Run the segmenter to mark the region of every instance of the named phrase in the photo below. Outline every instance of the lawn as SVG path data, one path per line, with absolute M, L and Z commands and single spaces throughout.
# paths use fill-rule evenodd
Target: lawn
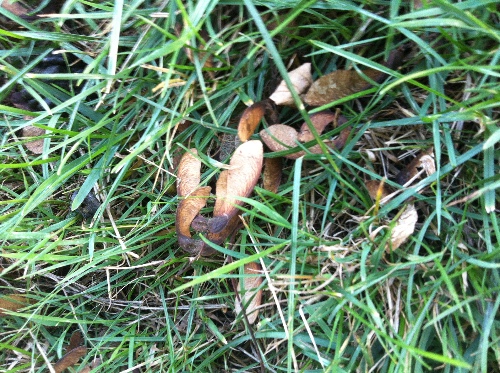
M 500 9 L 497 0 L 347 1 L 246 0 L 20 1 L 0 1 L 0 372 L 301 372 L 500 372 L 500 227 L 498 209 L 500 142 Z M 277 93 L 288 95 L 286 106 L 275 97 Z M 326 115 L 325 127 L 317 122 Z

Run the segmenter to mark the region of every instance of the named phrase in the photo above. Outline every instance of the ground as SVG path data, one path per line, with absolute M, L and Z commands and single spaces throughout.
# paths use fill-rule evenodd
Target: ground
M 76 371 L 113 372 L 345 372 L 499 372 L 500 226 L 498 221 L 499 153 L 499 9 L 497 1 L 252 1 L 54 1 L 51 5 L 2 1 L 0 9 L 0 223 L 0 372 Z M 241 224 L 207 256 L 183 250 L 179 242 L 179 204 L 186 198 L 178 190 L 179 159 L 194 148 L 201 167 L 199 186 L 211 186 L 212 193 L 201 213 L 209 218 L 214 212 L 216 183 L 240 142 L 237 127 L 246 109 L 259 102 L 270 103 L 276 121 L 298 131 L 303 122 L 312 132 L 312 114 L 328 110 L 347 120 L 317 132 L 309 145 L 295 142 L 295 150 L 273 151 L 265 144 L 263 164 L 278 159 L 279 166 L 258 180 L 238 208 Z M 313 105 L 295 89 L 286 72 L 310 62 L 312 81 L 336 71 L 357 71 L 362 80 L 344 80 L 340 95 Z M 238 300 L 247 291 L 262 298 L 248 307 L 259 310 L 254 321 L 237 312 Z M 282 80 L 294 93 L 289 107 L 267 101 Z M 274 124 L 266 114 L 249 139 L 261 142 L 262 131 Z M 348 134 L 341 147 L 330 141 L 342 133 Z M 197 240 L 208 235 L 191 230 L 187 229 Z M 404 52 L 394 62 L 390 58 L 398 48 Z M 304 156 L 283 158 L 304 149 Z

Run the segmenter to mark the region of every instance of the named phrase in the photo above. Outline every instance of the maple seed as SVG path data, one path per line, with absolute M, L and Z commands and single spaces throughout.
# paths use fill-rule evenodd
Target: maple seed
M 337 115 L 330 111 L 326 110 L 321 112 L 316 113 L 310 116 L 310 120 L 318 135 L 321 135 L 326 127 L 331 123 L 333 123 L 336 119 Z M 298 135 L 298 140 L 301 142 L 307 142 L 313 140 L 314 136 L 311 131 L 306 121 L 302 125 Z
M 295 90 L 299 95 L 305 92 L 310 86 L 312 82 L 311 67 L 311 63 L 306 63 L 293 70 L 288 73 L 289 78 Z M 284 80 L 282 80 L 276 89 L 273 93 L 269 98 L 274 101 L 278 105 L 295 106 L 295 102 L 291 93 L 289 89 Z
M 197 149 L 191 149 L 183 155 L 179 164 L 178 172 L 177 187 L 177 191 L 178 195 L 183 197 L 187 196 L 195 190 L 199 186 L 201 178 L 201 161 L 194 155 L 197 155 Z
M 249 276 L 244 278 L 243 282 L 238 283 L 237 291 L 244 296 L 240 296 L 240 301 L 235 301 L 235 313 L 238 314 L 244 309 L 245 309 L 248 321 L 251 325 L 254 324 L 257 319 L 259 313 L 258 308 L 261 304 L 262 298 L 262 290 L 256 290 L 262 283 L 262 278 L 256 276 L 263 270 L 259 263 L 250 262 L 244 266 L 244 273 Z
M 201 241 L 192 239 L 190 231 L 191 224 L 200 211 L 205 205 L 211 189 L 208 185 L 197 189 L 179 203 L 176 214 L 176 222 L 175 222 L 179 245 L 183 249 L 193 255 L 210 255 L 215 251 L 208 247 L 205 251 L 204 243 Z
M 179 203 L 177 208 L 175 225 L 178 238 L 178 242 L 180 247 L 187 252 L 193 255 L 212 255 L 215 251 L 205 245 L 203 241 L 198 240 L 191 238 L 190 228 L 193 221 L 197 218 L 200 211 L 206 204 L 208 196 L 210 195 L 211 187 L 207 186 L 203 187 L 199 187 L 201 176 L 201 161 L 195 156 L 197 152 L 194 148 L 183 155 L 179 164 L 177 186 L 177 190 L 178 196 L 184 198 Z
M 248 197 L 252 192 L 258 180 L 261 173 L 263 162 L 263 144 L 258 140 L 253 140 L 242 144 L 236 150 L 230 161 L 229 169 L 222 172 L 218 181 L 216 192 L 217 198 L 214 209 L 214 217 L 226 216 L 228 221 L 232 219 L 239 211 L 236 205 L 242 205 L 241 197 Z M 221 224 L 216 224 L 218 230 Z
M 260 134 L 263 142 L 274 152 L 284 151 L 297 146 L 298 135 L 297 131 L 293 128 L 287 125 L 281 124 L 275 124 L 261 131 Z
M 238 127 L 238 135 L 241 141 L 244 142 L 248 141 L 253 134 L 255 130 L 264 116 L 266 108 L 265 102 L 262 101 L 255 103 L 246 108 L 241 116 Z
M 274 158 L 265 158 L 264 161 L 263 184 L 263 188 L 273 193 L 277 193 L 281 180 L 282 175 L 283 161 L 281 157 Z

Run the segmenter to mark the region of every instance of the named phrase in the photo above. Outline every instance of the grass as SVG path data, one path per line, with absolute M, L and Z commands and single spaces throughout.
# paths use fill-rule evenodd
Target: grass
M 93 372 L 250 372 L 426 372 L 500 372 L 500 255 L 498 211 L 499 163 L 499 9 L 495 1 L 424 1 L 421 8 L 399 1 L 320 2 L 312 1 L 125 1 L 107 2 L 81 0 L 64 3 L 61 14 L 29 23 L 1 8 L 0 93 L 0 294 L 25 293 L 31 304 L 0 318 L 0 372 L 41 372 L 63 356 L 73 330 L 82 331 L 88 351 L 72 371 L 80 371 L 94 361 Z M 284 162 L 282 182 L 276 194 L 257 187 L 243 208 L 244 227 L 235 235 L 235 243 L 216 248 L 221 254 L 205 258 L 191 258 L 178 247 L 175 229 L 177 162 L 186 149 L 196 148 L 203 163 L 202 185 L 213 183 L 220 171 L 218 155 L 224 136 L 235 136 L 238 118 L 248 104 L 267 98 L 288 70 L 311 61 L 315 79 L 336 69 L 378 67 L 392 49 L 407 43 L 412 47 L 401 64 L 381 85 L 324 106 L 333 109 L 340 108 L 354 129 L 344 149 Z M 433 148 L 436 172 L 401 187 L 389 202 L 374 205 L 365 185 L 368 180 L 393 179 L 420 151 Z M 231 280 L 243 277 L 243 264 L 258 260 L 263 266 L 263 301 L 256 324 L 251 326 L 233 312 L 235 295 Z M 62 49 L 85 62 L 82 73 L 41 75 L 32 69 L 45 57 Z M 399 217 L 408 205 L 413 203 L 419 216 L 415 232 L 396 250 L 386 250 Z M 29 151 L 20 130 L 31 124 L 45 130 L 41 155 Z M 83 220 L 76 210 L 91 190 L 103 203 L 92 220 Z M 307 114 L 324 108 L 280 108 L 280 121 L 292 125 L 302 123 Z M 14 107 L 10 94 L 25 89 L 40 104 L 36 110 Z M 74 83 L 63 90 L 42 77 Z M 321 136 L 326 138 L 339 133 L 333 130 Z

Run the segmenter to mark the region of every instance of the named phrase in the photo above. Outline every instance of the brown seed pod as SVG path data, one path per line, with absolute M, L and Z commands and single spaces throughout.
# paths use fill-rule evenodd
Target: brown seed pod
M 262 267 L 257 263 L 252 262 L 244 265 L 244 274 L 253 276 L 249 277 L 245 277 L 244 280 L 238 283 L 238 291 L 244 295 L 241 298 L 241 302 L 235 302 L 235 313 L 239 314 L 243 308 L 245 309 L 249 324 L 254 324 L 258 316 L 258 308 L 261 304 L 262 300 L 262 290 L 256 290 L 262 283 L 262 277 L 254 277 L 262 271 Z
M 275 158 L 265 158 L 264 161 L 263 184 L 263 188 L 273 193 L 277 193 L 281 181 L 283 165 L 283 160 L 280 156 Z
M 242 144 L 236 150 L 230 161 L 229 169 L 222 172 L 217 183 L 216 195 L 217 197 L 214 209 L 214 216 L 213 223 L 209 223 L 209 230 L 214 233 L 219 232 L 239 211 L 236 205 L 242 205 L 241 197 L 248 197 L 252 192 L 258 180 L 261 173 L 263 161 L 263 144 L 258 140 L 253 140 Z
M 194 155 L 197 155 L 197 149 L 191 149 L 183 155 L 179 164 L 177 182 L 177 194 L 182 197 L 190 195 L 194 190 L 198 188 L 200 183 L 201 177 L 201 161 Z
M 202 241 L 192 239 L 190 231 L 191 224 L 200 211 L 206 204 L 207 199 L 210 194 L 211 189 L 208 185 L 197 189 L 179 203 L 176 214 L 176 222 L 175 222 L 179 245 L 186 251 L 193 255 L 211 255 L 214 251 L 210 248 L 205 249 Z
M 248 141 L 254 133 L 262 118 L 264 117 L 266 108 L 266 104 L 264 101 L 260 101 L 253 104 L 244 110 L 243 114 L 241 115 L 240 120 L 238 126 L 238 135 L 241 141 L 244 142 Z
M 337 115 L 330 111 L 326 110 L 314 114 L 310 116 L 311 122 L 318 134 L 321 135 L 326 127 L 331 123 L 335 122 L 337 118 Z M 314 140 L 314 136 L 311 132 L 307 122 L 304 122 L 301 127 L 297 137 L 300 142 L 306 142 Z
M 290 80 L 296 92 L 300 95 L 308 89 L 312 83 L 311 67 L 311 63 L 306 63 L 293 70 L 288 73 Z M 279 85 L 273 93 L 269 98 L 275 102 L 278 105 L 295 106 L 295 102 L 289 89 L 284 80 L 282 80 Z

